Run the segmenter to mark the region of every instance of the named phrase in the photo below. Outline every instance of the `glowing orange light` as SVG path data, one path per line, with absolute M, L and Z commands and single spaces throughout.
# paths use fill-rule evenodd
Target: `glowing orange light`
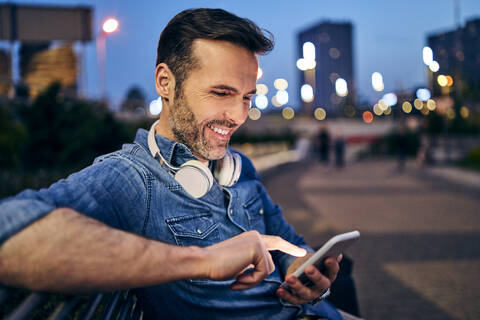
M 453 85 L 453 78 L 451 76 L 447 75 L 446 77 L 447 81 L 447 86 L 450 87 Z
M 371 123 L 373 120 L 373 114 L 369 111 L 365 111 L 363 114 L 363 121 L 366 123 Z

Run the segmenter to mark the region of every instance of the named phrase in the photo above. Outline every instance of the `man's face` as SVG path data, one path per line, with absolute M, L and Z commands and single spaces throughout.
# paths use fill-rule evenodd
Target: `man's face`
M 211 160 L 220 159 L 224 157 L 231 135 L 243 124 L 247 117 L 251 99 L 255 92 L 258 63 L 256 56 L 248 50 L 228 42 L 199 39 L 194 41 L 192 52 L 193 56 L 198 60 L 199 66 L 190 71 L 182 86 L 181 94 L 171 103 L 169 118 L 170 127 L 176 140 L 188 146 L 199 160 Z

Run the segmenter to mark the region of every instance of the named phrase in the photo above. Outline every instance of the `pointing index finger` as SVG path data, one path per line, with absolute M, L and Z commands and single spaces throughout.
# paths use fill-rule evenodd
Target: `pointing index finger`
M 305 256 L 307 252 L 304 248 L 299 247 L 277 236 L 261 235 L 262 238 L 266 246 L 267 250 L 271 251 L 274 250 L 278 250 L 284 252 L 293 256 L 300 257 Z

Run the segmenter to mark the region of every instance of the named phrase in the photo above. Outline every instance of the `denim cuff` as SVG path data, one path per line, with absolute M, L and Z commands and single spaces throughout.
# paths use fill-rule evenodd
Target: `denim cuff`
M 54 206 L 43 201 L 30 199 L 14 199 L 6 199 L 0 203 L 0 246 L 10 237 L 37 220 L 43 217 L 57 208 Z

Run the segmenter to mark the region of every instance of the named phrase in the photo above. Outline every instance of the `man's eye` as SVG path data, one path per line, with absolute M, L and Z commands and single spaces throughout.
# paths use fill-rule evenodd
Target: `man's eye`
M 214 94 L 221 97 L 226 96 L 227 96 L 227 92 L 213 91 L 213 95 Z

